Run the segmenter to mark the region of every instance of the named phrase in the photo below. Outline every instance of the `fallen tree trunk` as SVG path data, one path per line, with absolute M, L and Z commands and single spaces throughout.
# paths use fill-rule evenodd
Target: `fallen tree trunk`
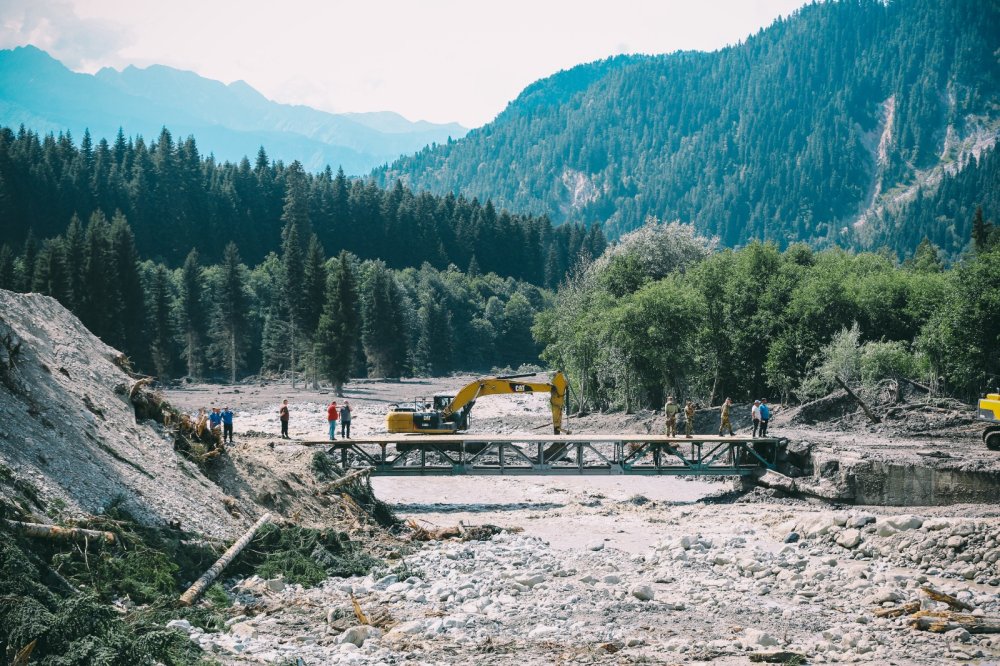
M 874 617 L 890 617 L 888 618 L 899 617 L 905 615 L 910 615 L 920 610 L 920 601 L 912 601 L 895 607 L 879 609 L 874 612 Z
M 373 468 L 365 468 L 350 472 L 342 477 L 327 484 L 317 492 L 321 494 L 328 493 L 351 482 L 355 481 L 369 475 Z
M 950 607 L 961 610 L 970 611 L 974 610 L 973 606 L 952 596 L 935 589 L 932 586 L 921 586 L 921 591 L 931 600 L 948 604 Z
M 908 621 L 911 627 L 935 633 L 945 633 L 954 629 L 963 628 L 971 634 L 1000 634 L 1000 618 L 981 617 L 968 614 L 957 613 L 950 611 L 920 611 L 912 616 Z
M 271 513 L 265 513 L 249 530 L 226 551 L 179 599 L 180 605 L 190 606 L 232 561 L 250 542 L 258 530 L 271 520 Z
M 835 378 L 838 383 L 861 407 L 865 414 L 872 423 L 881 423 L 881 420 L 876 416 L 862 399 L 848 387 L 846 383 L 836 374 Z
M 60 540 L 79 541 L 96 540 L 108 543 L 114 543 L 116 539 L 114 533 L 105 531 L 100 531 L 81 528 L 74 528 L 34 523 L 29 523 L 11 520 L 5 522 L 16 531 L 28 537 Z

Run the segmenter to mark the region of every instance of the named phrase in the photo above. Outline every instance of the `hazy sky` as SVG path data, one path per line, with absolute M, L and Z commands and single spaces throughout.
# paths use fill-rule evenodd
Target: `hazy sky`
M 92 72 L 103 66 L 165 64 L 226 82 L 242 79 L 275 101 L 305 104 L 333 112 L 393 110 L 412 120 L 456 121 L 473 128 L 489 121 L 530 82 L 574 65 L 622 53 L 664 53 L 679 50 L 712 50 L 738 41 L 801 6 L 805 0 L 510 0 L 488 3 L 471 0 L 351 0 L 0 0 L 0 49 L 31 43 L 45 50 L 74 70 Z

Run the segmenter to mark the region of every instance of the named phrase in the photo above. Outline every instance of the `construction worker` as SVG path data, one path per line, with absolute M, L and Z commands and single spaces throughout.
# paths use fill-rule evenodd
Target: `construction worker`
M 674 402 L 673 396 L 668 396 L 664 409 L 666 416 L 666 432 L 667 436 L 676 436 L 677 415 L 680 413 L 680 406 Z
M 695 405 L 691 400 L 687 400 L 684 411 L 685 415 L 685 433 L 687 438 L 691 438 L 693 433 L 693 429 L 695 413 Z
M 721 420 L 719 432 L 719 435 L 722 436 L 724 431 L 728 429 L 730 437 L 734 435 L 730 419 L 730 410 L 732 403 L 731 399 L 727 397 L 722 406 L 721 411 Z

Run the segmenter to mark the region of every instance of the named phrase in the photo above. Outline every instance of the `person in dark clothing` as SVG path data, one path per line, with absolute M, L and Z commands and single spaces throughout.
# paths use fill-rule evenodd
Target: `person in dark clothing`
M 289 416 L 288 401 L 286 398 L 282 403 L 279 413 L 279 417 L 281 425 L 281 437 L 287 439 L 289 438 L 288 432 Z
M 350 432 L 352 412 L 349 402 L 346 401 L 340 410 L 341 434 L 342 438 L 350 439 Z
M 234 414 L 227 405 L 221 413 L 223 428 L 223 442 L 233 443 L 233 420 Z
M 767 436 L 767 430 L 770 417 L 770 410 L 766 399 L 762 399 L 760 407 L 760 429 L 759 434 L 762 438 Z

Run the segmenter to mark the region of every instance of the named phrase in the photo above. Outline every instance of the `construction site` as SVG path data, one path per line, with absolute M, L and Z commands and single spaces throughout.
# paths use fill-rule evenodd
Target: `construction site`
M 749 403 L 730 408 L 734 436 L 720 436 L 720 408 L 698 408 L 690 435 L 665 436 L 663 411 L 580 413 L 569 407 L 559 421 L 549 392 L 524 389 L 479 396 L 456 433 L 409 433 L 386 415 L 413 412 L 413 425 L 438 397 L 477 383 L 474 376 L 348 382 L 343 394 L 260 376 L 235 385 L 183 382 L 163 385 L 134 373 L 120 353 L 98 340 L 52 298 L 0 291 L 0 633 L 5 663 L 436 664 L 641 664 L 854 663 L 893 664 L 1000 663 L 1000 453 L 987 447 L 978 409 L 902 381 L 890 395 L 861 398 L 847 388 L 801 406 L 774 405 L 766 437 L 753 437 Z M 198 410 L 227 407 L 234 413 L 234 442 L 223 447 L 198 422 Z M 352 405 L 352 438 L 329 439 L 326 407 L 334 400 Z M 279 409 L 288 400 L 289 439 L 280 438 Z

